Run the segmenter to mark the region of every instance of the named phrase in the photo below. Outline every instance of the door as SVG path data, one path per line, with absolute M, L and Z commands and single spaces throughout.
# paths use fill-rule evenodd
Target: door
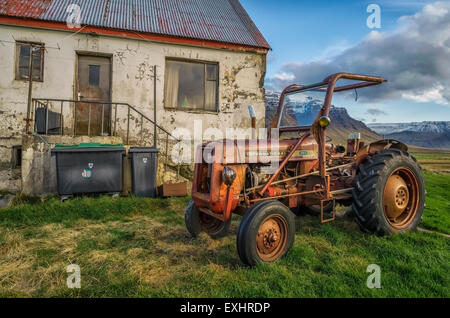
M 110 102 L 111 65 L 111 60 L 107 57 L 103 57 L 83 55 L 78 55 L 77 92 L 78 101 L 89 101 Z M 105 136 L 110 135 L 111 121 L 111 105 L 100 103 L 76 103 L 76 135 Z

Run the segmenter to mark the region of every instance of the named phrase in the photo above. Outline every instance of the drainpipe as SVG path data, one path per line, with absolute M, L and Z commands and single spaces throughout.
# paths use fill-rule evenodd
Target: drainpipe
M 31 111 L 32 95 L 32 79 L 33 59 L 33 55 L 34 47 L 31 43 L 30 46 L 30 53 L 29 70 L 28 75 L 29 79 L 28 98 L 27 110 L 26 127 L 26 133 L 29 134 L 30 132 Z
M 154 144 L 154 148 L 157 148 L 157 122 L 156 113 L 157 115 L 156 106 L 156 82 L 157 78 L 156 69 L 156 65 L 154 65 L 153 70 L 154 80 L 153 78 L 154 84 Z

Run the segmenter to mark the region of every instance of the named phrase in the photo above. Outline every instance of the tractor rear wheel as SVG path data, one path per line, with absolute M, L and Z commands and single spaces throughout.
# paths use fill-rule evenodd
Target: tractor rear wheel
M 406 152 L 396 149 L 388 149 L 380 152 L 370 158 L 360 166 L 355 181 L 355 186 L 353 192 L 353 208 L 357 222 L 363 231 L 376 233 L 380 235 L 387 235 L 415 230 L 421 220 L 424 207 L 425 191 L 425 184 L 420 166 L 415 159 Z
M 228 233 L 231 222 L 231 217 L 225 222 L 220 221 L 220 220 L 213 217 L 204 213 L 201 213 L 195 205 L 194 201 L 190 200 L 186 208 L 185 215 L 185 221 L 186 227 L 188 231 L 192 237 L 197 237 L 201 231 L 206 232 L 211 238 L 216 239 L 226 236 Z
M 273 262 L 284 256 L 293 245 L 295 233 L 295 217 L 288 207 L 278 201 L 272 200 L 260 203 L 249 209 L 243 218 L 240 224 L 237 237 L 237 248 L 240 259 L 247 265 L 252 266 L 264 262 Z

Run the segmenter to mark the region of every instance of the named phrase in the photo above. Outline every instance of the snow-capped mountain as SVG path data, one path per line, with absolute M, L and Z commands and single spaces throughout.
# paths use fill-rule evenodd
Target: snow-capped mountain
M 345 144 L 348 134 L 354 132 L 360 132 L 363 140 L 367 142 L 377 140 L 384 138 L 396 139 L 410 145 L 432 148 L 450 149 L 450 121 L 431 121 L 404 123 L 373 123 L 368 125 L 349 116 L 345 108 L 332 106 L 330 109 L 331 124 L 326 134 L 331 137 L 334 143 L 338 143 Z M 314 120 L 323 104 L 322 100 L 315 99 L 311 97 L 304 97 L 300 102 L 291 101 L 288 105 L 288 109 L 287 124 L 292 123 L 304 123 L 308 125 Z M 270 126 L 277 110 L 280 93 L 268 90 L 266 93 L 266 126 Z
M 433 148 L 450 149 L 450 121 L 422 121 L 424 122 L 401 123 L 376 123 L 368 125 L 370 128 L 386 138 L 396 139 L 409 144 L 424 147 Z
M 364 123 L 353 118 L 349 115 L 344 107 L 339 107 L 331 106 L 330 111 L 331 124 L 326 134 L 331 138 L 333 143 L 340 144 L 346 144 L 346 141 L 349 134 L 355 132 L 360 132 L 363 140 L 367 142 L 381 139 L 382 138 L 364 124 Z M 306 126 L 312 124 L 323 105 L 323 101 L 307 96 L 300 101 L 291 100 L 288 104 L 287 116 L 286 116 L 284 124 L 288 126 L 292 124 L 300 123 Z M 277 110 L 280 92 L 266 91 L 266 126 L 270 126 Z
M 369 127 L 380 135 L 384 135 L 406 131 L 423 132 L 440 133 L 444 133 L 450 131 L 450 121 L 424 121 L 422 122 L 400 123 L 376 123 L 368 124 Z

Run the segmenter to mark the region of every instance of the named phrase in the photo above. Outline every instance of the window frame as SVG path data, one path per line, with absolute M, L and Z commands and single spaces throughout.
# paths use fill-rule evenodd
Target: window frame
M 15 68 L 15 80 L 20 81 L 24 81 L 28 82 L 29 80 L 28 78 L 24 78 L 20 76 L 20 69 L 19 71 L 20 63 L 20 50 L 22 46 L 33 45 L 38 45 L 44 47 L 45 47 L 44 43 L 34 42 L 20 41 L 16 41 L 16 47 Z M 33 78 L 32 81 L 35 82 L 43 82 L 44 80 L 44 62 L 45 54 L 44 49 L 41 50 L 40 67 L 40 71 L 39 78 L 37 79 Z M 30 55 L 32 59 L 32 52 Z
M 203 108 L 192 108 L 178 107 L 174 107 L 167 105 L 166 98 L 166 89 L 167 85 L 166 81 L 167 71 L 164 72 L 164 108 L 170 110 L 191 112 L 204 113 L 210 113 L 215 114 L 219 113 L 219 69 L 220 65 L 219 62 L 191 59 L 187 59 L 172 57 L 166 57 L 165 62 L 165 71 L 167 68 L 167 62 L 182 62 L 196 64 L 202 64 L 204 72 L 203 93 Z M 215 87 L 216 91 L 215 106 L 215 110 L 209 110 L 205 108 L 206 104 L 206 82 L 214 80 L 208 80 L 207 73 L 207 65 L 212 65 L 216 67 L 216 83 Z

